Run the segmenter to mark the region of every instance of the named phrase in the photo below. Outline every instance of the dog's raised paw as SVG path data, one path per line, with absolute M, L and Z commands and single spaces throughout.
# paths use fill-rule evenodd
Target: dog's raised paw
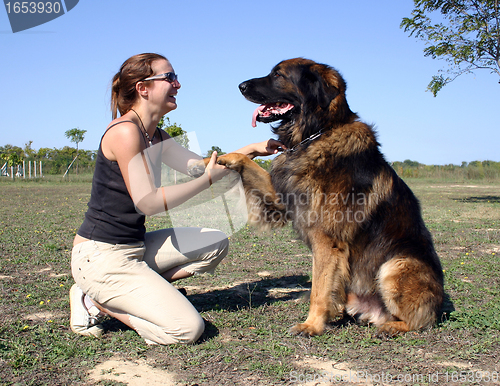
M 223 165 L 230 169 L 236 170 L 238 171 L 249 158 L 246 155 L 237 153 L 230 153 L 218 157 L 216 162 L 220 165 Z
M 222 157 L 224 156 L 219 156 L 217 159 L 217 164 L 226 166 L 227 167 L 228 167 L 230 163 L 228 159 L 224 158 Z

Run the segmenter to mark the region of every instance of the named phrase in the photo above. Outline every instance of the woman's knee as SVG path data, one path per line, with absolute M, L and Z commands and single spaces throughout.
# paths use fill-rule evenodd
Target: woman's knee
M 216 268 L 220 263 L 227 255 L 229 250 L 229 240 L 226 236 L 220 240 L 214 247 L 213 251 L 207 254 L 204 259 L 200 263 L 200 268 L 198 272 L 203 273 L 208 273 L 213 274 Z
M 179 343 L 186 343 L 184 344 L 194 343 L 200 338 L 203 333 L 205 329 L 205 323 L 202 317 L 200 315 L 198 318 L 194 318 L 189 324 L 185 332 L 180 339 Z
M 165 312 L 157 309 L 154 315 L 148 320 L 134 315 L 129 315 L 131 325 L 136 332 L 150 344 L 170 345 L 171 344 L 187 344 L 196 342 L 204 332 L 205 326 L 204 320 L 194 307 L 186 300 L 186 304 L 179 303 L 173 305 L 171 304 Z
M 171 344 L 191 344 L 196 342 L 200 338 L 204 331 L 205 327 L 205 323 L 201 316 L 198 316 L 182 323 L 178 327 L 174 332 L 169 328 L 161 328 L 161 332 L 155 338 L 157 339 L 149 339 L 158 344 L 166 345 Z
M 224 257 L 227 255 L 229 248 L 229 238 L 226 236 L 228 235 L 223 234 L 224 236 L 220 242 L 219 245 L 219 256 L 220 254 L 223 258 Z

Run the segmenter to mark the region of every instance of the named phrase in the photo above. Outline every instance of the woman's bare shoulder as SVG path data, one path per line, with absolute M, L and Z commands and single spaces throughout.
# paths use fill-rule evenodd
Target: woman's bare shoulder
M 118 153 L 128 153 L 130 152 L 137 153 L 142 150 L 141 133 L 137 126 L 134 122 L 123 120 L 124 121 L 114 120 L 108 127 L 102 139 L 101 145 L 102 151 L 106 158 L 113 161 L 117 160 Z

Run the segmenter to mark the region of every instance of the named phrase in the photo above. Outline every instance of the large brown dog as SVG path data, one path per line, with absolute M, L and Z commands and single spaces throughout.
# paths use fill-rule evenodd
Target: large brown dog
M 302 239 L 311 249 L 313 254 L 312 285 L 309 314 L 306 321 L 292 328 L 292 332 L 311 336 L 323 333 L 326 322 L 345 312 L 361 321 L 375 324 L 381 330 L 392 334 L 427 327 L 434 323 L 443 300 L 443 272 L 429 232 L 424 225 L 418 201 L 406 184 L 398 177 L 379 151 L 379 145 L 371 127 L 359 121 L 357 115 L 350 110 L 345 95 L 346 85 L 340 74 L 329 66 L 300 58 L 282 61 L 265 77 L 249 80 L 239 85 L 242 94 L 249 100 L 261 104 L 254 115 L 254 121 L 269 122 L 282 121 L 273 131 L 288 149 L 274 159 L 270 174 L 242 154 L 230 154 L 219 157 L 218 162 L 241 173 L 248 206 L 250 222 L 262 227 L 281 226 L 291 221 Z

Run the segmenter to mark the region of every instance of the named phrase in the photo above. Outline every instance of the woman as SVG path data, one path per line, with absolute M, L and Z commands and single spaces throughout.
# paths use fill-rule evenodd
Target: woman
M 163 116 L 177 107 L 176 96 L 181 86 L 169 61 L 159 54 L 139 54 L 127 60 L 113 79 L 111 100 L 113 120 L 102 137 L 97 156 L 91 196 L 85 219 L 74 240 L 71 268 L 76 284 L 70 289 L 71 327 L 74 332 L 87 336 L 100 336 L 103 331 L 98 319 L 106 315 L 116 318 L 136 331 L 150 344 L 193 343 L 200 337 L 204 329 L 204 321 L 189 301 L 169 283 L 198 273 L 212 272 L 228 252 L 228 238 L 221 232 L 209 229 L 187 228 L 166 229 L 145 233 L 145 215 L 155 214 L 177 206 L 208 187 L 227 173 L 224 167 L 217 164 L 215 151 L 201 176 L 186 183 L 167 187 L 158 187 L 154 180 L 155 171 L 162 162 L 186 174 L 192 165 L 200 159 L 197 155 L 177 145 L 166 132 L 157 129 L 157 124 Z M 251 157 L 276 154 L 283 145 L 278 141 L 271 140 L 249 145 L 237 151 Z M 189 241 L 190 248 L 180 247 L 181 239 Z M 159 146 L 162 151 L 154 151 Z

